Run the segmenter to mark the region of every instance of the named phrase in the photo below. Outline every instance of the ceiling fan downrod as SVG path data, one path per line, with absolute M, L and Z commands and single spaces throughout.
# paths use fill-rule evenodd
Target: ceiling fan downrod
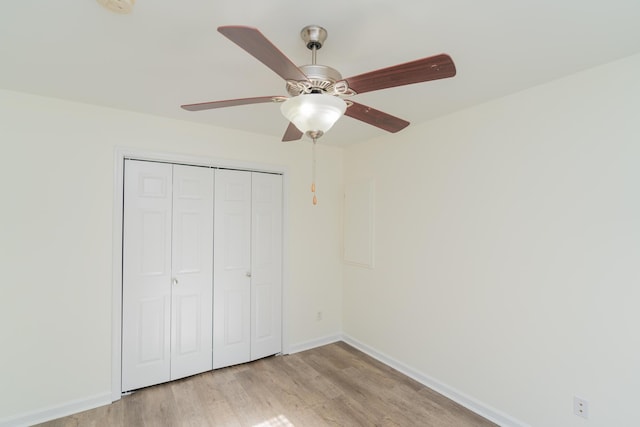
M 321 48 L 327 37 L 327 31 L 322 27 L 315 25 L 310 25 L 302 28 L 300 35 L 304 42 L 307 48 L 312 51 L 312 65 L 316 65 L 316 55 L 317 51 Z

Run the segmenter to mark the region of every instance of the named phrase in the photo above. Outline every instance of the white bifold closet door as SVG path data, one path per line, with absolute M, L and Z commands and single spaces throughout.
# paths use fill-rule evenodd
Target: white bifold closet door
M 281 352 L 282 348 L 282 176 L 273 174 L 227 170 L 217 170 L 215 187 L 214 296 L 214 323 L 213 364 L 214 369 L 246 362 Z
M 125 160 L 124 201 L 122 340 L 122 390 L 127 391 L 191 375 L 212 369 L 212 308 L 213 210 L 214 170 L 207 168 L 130 160 Z

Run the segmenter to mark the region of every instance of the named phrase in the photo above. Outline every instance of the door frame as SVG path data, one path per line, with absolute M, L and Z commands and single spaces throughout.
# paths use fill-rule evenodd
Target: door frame
M 288 208 L 289 173 L 288 166 L 253 162 L 249 162 L 172 153 L 122 147 L 116 147 L 114 154 L 113 226 L 112 283 L 112 375 L 111 398 L 112 402 L 120 399 L 122 395 L 121 386 L 121 378 L 122 296 L 123 229 L 124 187 L 124 159 L 131 159 L 209 167 L 220 169 L 232 169 L 256 172 L 264 172 L 281 174 L 283 178 L 282 261 L 282 354 L 289 354 L 289 349 L 287 305 L 289 286 L 289 280 L 288 231 L 289 227 Z

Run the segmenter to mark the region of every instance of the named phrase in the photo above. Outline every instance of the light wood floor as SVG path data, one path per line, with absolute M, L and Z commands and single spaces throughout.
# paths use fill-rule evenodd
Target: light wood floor
M 45 427 L 94 426 L 251 426 L 259 427 L 322 426 L 421 426 L 464 427 L 496 426 L 490 422 L 346 344 L 339 342 L 292 355 L 272 357 L 246 364 L 205 373 L 181 380 L 143 389 L 112 404 L 39 425 Z

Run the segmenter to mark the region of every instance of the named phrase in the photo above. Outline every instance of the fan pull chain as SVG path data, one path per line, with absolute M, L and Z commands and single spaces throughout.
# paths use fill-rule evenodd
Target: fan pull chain
M 312 176 L 311 191 L 313 194 L 313 200 L 312 198 L 313 205 L 317 205 L 316 186 L 315 184 L 316 180 L 316 138 L 313 138 L 312 153 Z

